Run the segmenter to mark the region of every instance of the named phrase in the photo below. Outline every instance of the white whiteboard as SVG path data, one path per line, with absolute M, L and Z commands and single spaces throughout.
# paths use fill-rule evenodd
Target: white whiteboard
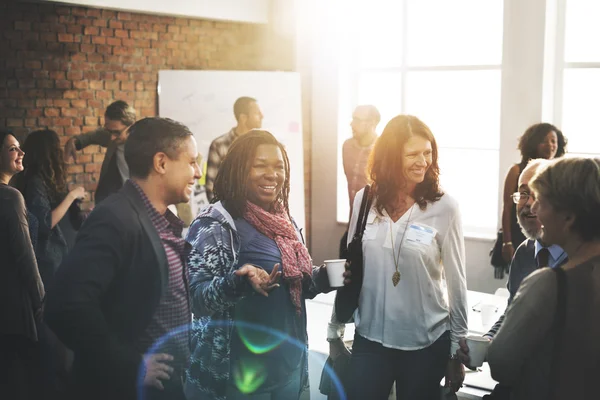
M 290 212 L 299 227 L 304 228 L 305 224 L 304 201 L 304 172 L 300 82 L 299 74 L 291 72 L 237 71 L 183 71 L 165 70 L 159 72 L 158 96 L 159 100 L 159 115 L 184 123 L 193 132 L 198 144 L 198 149 L 206 161 L 210 144 L 215 138 L 229 131 L 236 123 L 233 112 L 233 104 L 238 97 L 245 96 L 256 98 L 264 116 L 262 128 L 272 133 L 286 148 L 290 161 L 291 178 L 290 200 Z M 192 210 L 195 216 L 199 209 L 207 203 L 204 188 L 197 185 L 192 202 Z

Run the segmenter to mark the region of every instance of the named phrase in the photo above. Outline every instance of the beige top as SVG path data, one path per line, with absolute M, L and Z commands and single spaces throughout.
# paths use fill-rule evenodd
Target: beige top
M 543 400 L 552 399 L 550 389 L 556 327 L 554 327 L 557 304 L 557 281 L 555 272 L 548 268 L 543 268 L 533 273 L 524 280 L 507 311 L 504 321 L 488 350 L 488 358 L 493 378 L 502 383 L 511 387 L 513 391 L 512 399 Z M 567 311 L 566 320 L 559 357 L 559 380 L 552 383 L 552 391 L 555 399 L 596 399 L 598 395 L 596 381 L 600 375 L 600 256 L 567 271 Z

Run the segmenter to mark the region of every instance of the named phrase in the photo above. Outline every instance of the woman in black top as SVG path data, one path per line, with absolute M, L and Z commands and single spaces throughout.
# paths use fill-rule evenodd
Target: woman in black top
M 525 240 L 524 236 L 517 221 L 516 212 L 516 208 L 512 198 L 512 194 L 518 191 L 518 179 L 521 172 L 530 160 L 539 158 L 552 159 L 565 155 L 567 140 L 558 128 L 551 124 L 547 123 L 539 123 L 529 127 L 519 139 L 518 148 L 521 154 L 521 159 L 520 163 L 513 165 L 506 176 L 504 187 L 502 220 L 503 240 L 503 245 L 502 252 L 504 260 L 508 264 L 511 260 L 516 248 Z
M 35 398 L 38 394 L 33 392 L 38 376 L 35 372 L 37 368 L 36 348 L 38 324 L 41 320 L 42 304 L 45 292 L 38 270 L 29 234 L 26 209 L 22 195 L 7 184 L 13 176 L 23 170 L 23 151 L 19 148 L 19 143 L 13 135 L 5 131 L 0 131 L 0 314 L 0 397 L 15 399 Z
M 24 143 L 23 148 L 25 155 L 23 162 L 25 169 L 24 173 L 18 176 L 15 181 L 15 185 L 23 194 L 28 210 L 38 219 L 37 244 L 35 250 L 40 273 L 47 289 L 51 287 L 54 275 L 62 260 L 74 243 L 75 236 L 84 218 L 79 206 L 81 200 L 85 195 L 85 189 L 80 185 L 69 191 L 67 190 L 66 171 L 62 150 L 58 136 L 54 130 L 38 130 L 29 134 Z

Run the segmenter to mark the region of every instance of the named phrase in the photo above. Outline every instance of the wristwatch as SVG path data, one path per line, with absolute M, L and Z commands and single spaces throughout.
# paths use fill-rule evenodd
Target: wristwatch
M 450 360 L 459 360 L 458 355 L 456 354 L 450 354 L 449 357 Z

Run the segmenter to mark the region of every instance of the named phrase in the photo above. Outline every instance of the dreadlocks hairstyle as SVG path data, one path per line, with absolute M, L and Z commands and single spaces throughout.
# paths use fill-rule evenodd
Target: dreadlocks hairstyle
M 26 138 L 22 148 L 25 153 L 23 161 L 25 170 L 23 174 L 23 183 L 35 176 L 41 177 L 48 191 L 50 198 L 54 201 L 61 201 L 67 189 L 65 167 L 63 159 L 63 153 L 57 133 L 55 131 L 46 129 L 47 130 L 38 130 L 30 133 Z M 24 187 L 20 187 L 20 190 L 24 191 Z
M 432 146 L 432 162 L 425 175 L 424 181 L 417 185 L 413 194 L 416 202 L 421 209 L 425 209 L 428 202 L 438 201 L 443 195 L 439 182 L 438 148 L 434 137 L 428 126 L 416 117 L 409 115 L 398 115 L 389 121 L 374 146 L 369 158 L 368 173 L 373 184 L 373 192 L 376 200 L 376 209 L 381 214 L 386 207 L 393 206 L 398 194 L 406 185 L 403 173 L 403 164 L 401 155 L 404 147 L 409 138 L 416 135 L 422 137 L 430 142 Z
M 228 212 L 235 218 L 243 216 L 248 198 L 247 180 L 259 145 L 274 145 L 279 147 L 284 158 L 285 178 L 282 190 L 276 201 L 280 203 L 289 217 L 290 166 L 288 155 L 283 145 L 269 132 L 262 130 L 253 130 L 241 136 L 234 141 L 219 168 L 214 185 L 214 197 L 212 202 L 222 201 Z

